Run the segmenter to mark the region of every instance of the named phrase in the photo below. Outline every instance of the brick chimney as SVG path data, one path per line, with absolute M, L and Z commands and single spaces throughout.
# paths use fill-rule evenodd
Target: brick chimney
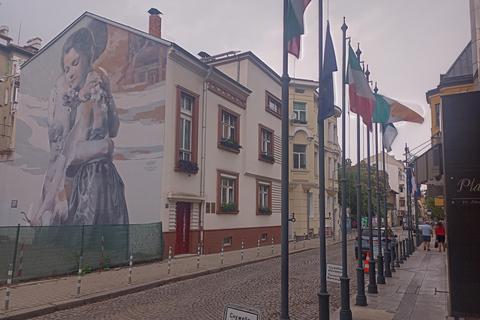
M 159 38 L 161 38 L 161 18 L 158 14 L 162 14 L 160 11 L 155 8 L 152 8 L 147 12 L 150 13 L 149 20 L 149 34 Z

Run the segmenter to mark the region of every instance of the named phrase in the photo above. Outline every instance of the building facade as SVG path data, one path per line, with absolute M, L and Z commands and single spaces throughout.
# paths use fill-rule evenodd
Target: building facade
M 162 222 L 166 248 L 172 247 L 173 254 L 196 253 L 199 244 L 203 253 L 219 252 L 224 245 L 226 251 L 256 246 L 259 238 L 262 244 L 280 243 L 280 137 L 281 122 L 278 111 L 269 101 L 277 102 L 281 92 L 279 80 L 250 55 L 239 68 L 250 76 L 245 84 L 195 57 L 179 46 L 161 38 L 161 20 L 158 9 L 150 12 L 150 34 L 86 12 L 22 67 L 22 85 L 20 89 L 16 146 L 10 161 L 0 163 L 0 180 L 10 182 L 0 184 L 0 225 L 39 225 L 138 224 Z
M 319 218 L 319 148 L 317 127 L 318 109 L 318 96 L 317 91 L 319 82 L 302 79 L 292 79 L 289 88 L 289 115 L 290 119 L 289 134 L 290 139 L 289 172 L 289 212 L 295 213 L 296 222 L 292 224 L 290 233 L 292 237 L 302 238 L 306 235 L 310 238 L 318 236 L 320 223 Z M 324 146 L 325 172 L 325 200 L 326 231 L 327 235 L 339 230 L 340 218 L 338 200 L 338 165 L 341 152 L 338 140 L 337 119 L 341 114 L 340 109 L 336 106 L 334 115 L 324 121 L 324 132 L 325 142 Z
M 15 148 L 16 117 L 18 105 L 18 93 L 20 85 L 20 66 L 31 57 L 40 49 L 41 43 L 41 39 L 35 38 L 28 41 L 26 46 L 15 45 L 9 35 L 9 30 L 8 26 L 2 25 L 0 28 L 0 161 L 6 161 L 11 159 L 13 151 Z

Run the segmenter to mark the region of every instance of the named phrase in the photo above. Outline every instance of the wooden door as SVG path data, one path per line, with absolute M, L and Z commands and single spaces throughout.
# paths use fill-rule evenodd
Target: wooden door
M 176 208 L 176 241 L 175 254 L 183 254 L 189 252 L 189 244 L 190 222 L 190 203 L 178 202 Z

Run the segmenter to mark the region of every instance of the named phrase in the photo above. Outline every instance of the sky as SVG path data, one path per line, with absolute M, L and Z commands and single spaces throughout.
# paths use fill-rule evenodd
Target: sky
M 404 103 L 425 118 L 424 124 L 408 123 L 396 123 L 398 134 L 390 153 L 397 159 L 405 160 L 405 143 L 413 153 L 419 155 L 429 148 L 431 119 L 425 93 L 439 85 L 440 74 L 446 73 L 470 40 L 469 0 L 339 0 L 331 1 L 323 0 L 324 28 L 329 19 L 339 70 L 334 76 L 336 91 L 335 104 L 342 108 L 342 26 L 344 16 L 348 27 L 347 37 L 351 37 L 352 47 L 356 50 L 359 42 L 362 53 L 361 58 L 371 71 L 370 80 L 377 83 L 379 93 Z M 162 12 L 162 38 L 174 42 L 194 55 L 203 50 L 212 55 L 233 50 L 251 51 L 281 76 L 282 73 L 283 0 L 54 0 L 0 0 L 0 25 L 7 25 L 14 42 L 24 46 L 29 38 L 41 37 L 43 47 L 86 11 L 96 14 L 142 31 L 148 32 L 148 10 L 153 7 Z M 289 77 L 318 80 L 318 0 L 312 0 L 305 11 L 305 34 L 302 38 L 302 50 L 300 59 L 289 56 Z M 356 162 L 356 115 L 346 113 L 346 157 Z M 366 157 L 366 146 L 362 141 L 361 158 Z M 342 119 L 338 118 L 340 140 L 342 135 Z M 361 141 L 365 140 L 366 127 L 362 125 Z

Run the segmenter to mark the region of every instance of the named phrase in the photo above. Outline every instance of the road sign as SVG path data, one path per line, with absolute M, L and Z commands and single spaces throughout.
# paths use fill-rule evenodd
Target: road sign
M 342 267 L 341 265 L 327 264 L 327 281 L 338 283 L 340 283 L 340 278 L 342 274 Z
M 222 320 L 262 320 L 262 317 L 260 311 L 256 310 L 256 309 L 235 304 L 227 304 L 224 309 L 223 316 Z

